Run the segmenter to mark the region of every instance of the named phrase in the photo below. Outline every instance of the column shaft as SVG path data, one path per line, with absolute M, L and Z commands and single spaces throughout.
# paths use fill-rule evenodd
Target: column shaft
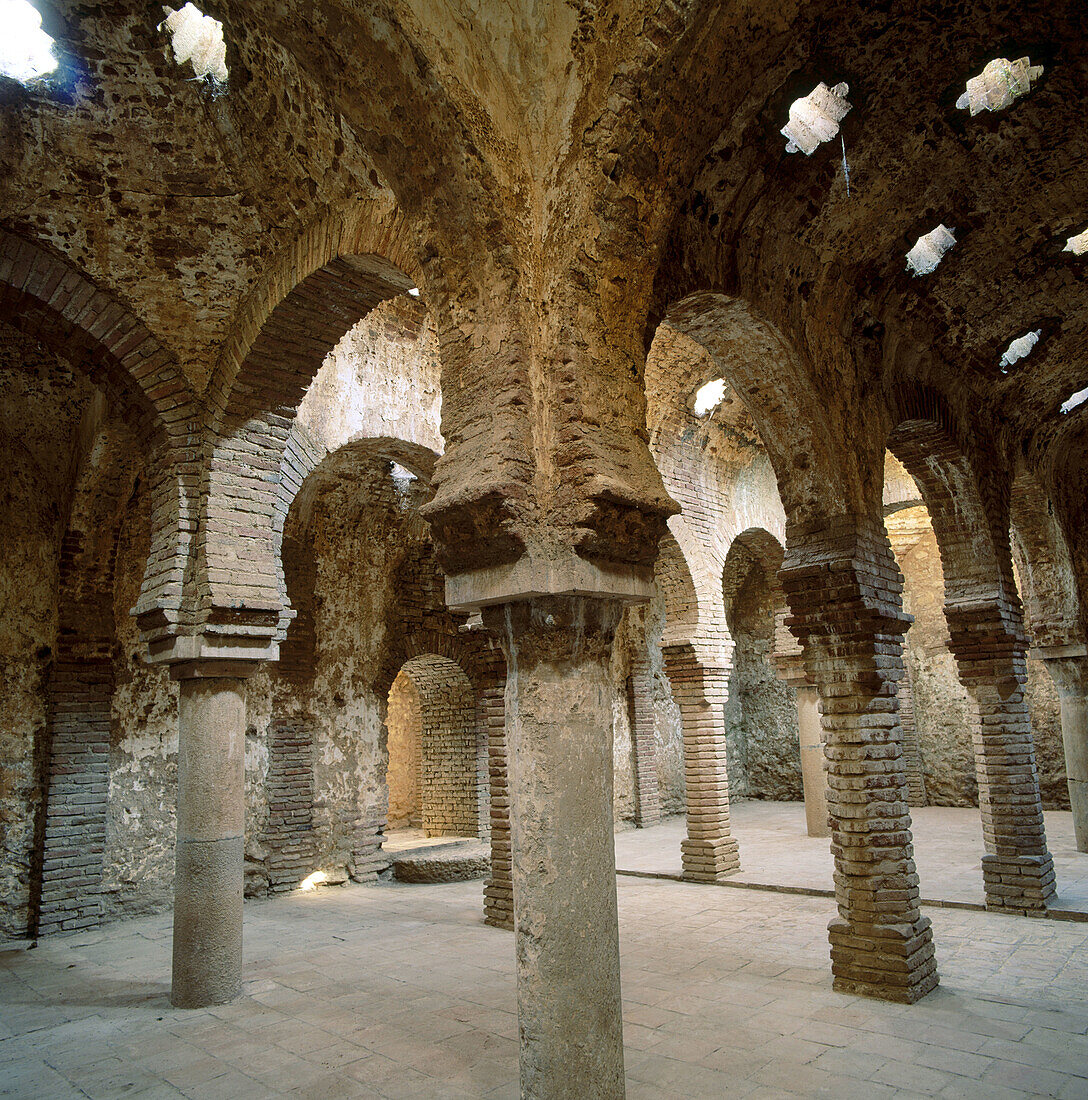
M 618 602 L 577 597 L 549 597 L 484 610 L 485 622 L 504 638 L 508 667 L 506 706 L 520 1048 L 521 1096 L 533 1100 L 573 1100 L 588 1096 L 604 1100 L 624 1097 L 616 882 L 613 832 L 612 691 L 609 681 L 609 653 L 621 609 Z
M 187 670 L 173 670 L 180 683 L 179 754 L 172 1002 L 177 1007 L 192 1008 L 229 1002 L 241 992 L 242 910 L 244 879 L 244 763 L 245 714 L 244 680 L 236 676 L 187 675 Z
M 1068 786 L 1077 851 L 1088 852 L 1088 656 L 1077 655 L 1051 658 L 1045 661 L 1059 694 L 1062 733 Z
M 830 837 L 827 801 L 827 775 L 819 709 L 819 691 L 814 685 L 801 684 L 796 686 L 799 740 L 807 831 L 810 837 Z

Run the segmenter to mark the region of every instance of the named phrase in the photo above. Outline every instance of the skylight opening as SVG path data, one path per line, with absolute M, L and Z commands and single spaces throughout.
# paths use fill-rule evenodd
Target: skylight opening
M 1031 66 L 1028 56 L 1011 62 L 1003 57 L 988 62 L 981 74 L 968 80 L 965 93 L 955 102 L 958 109 L 967 109 L 973 117 L 985 109 L 994 112 L 1002 110 L 1030 92 L 1032 81 L 1038 79 L 1043 73 L 1043 66 Z
M 25 84 L 47 75 L 57 68 L 58 62 L 53 52 L 54 40 L 42 30 L 40 12 L 27 0 L 0 0 L 0 73 Z
M 1075 256 L 1079 256 L 1088 251 L 1088 228 L 1087 228 L 1079 234 L 1069 237 L 1063 250 L 1070 252 Z
M 1088 386 L 1071 395 L 1061 406 L 1061 414 L 1069 414 L 1088 401 Z
M 908 269 L 916 276 L 929 274 L 936 268 L 946 254 L 955 244 L 954 230 L 946 228 L 942 223 L 933 230 L 919 238 L 906 257 Z
M 1012 341 L 1001 357 L 1000 366 L 1004 373 L 1010 368 L 1029 354 L 1038 342 L 1042 334 L 1042 330 L 1033 330 Z
M 695 415 L 702 417 L 708 414 L 722 402 L 725 396 L 726 384 L 725 379 L 717 379 L 706 383 L 696 392 L 694 406 Z
M 417 475 L 394 461 L 390 461 L 390 475 L 394 482 L 406 486 L 417 479 Z
M 839 124 L 853 106 L 845 98 L 849 91 L 847 83 L 840 83 L 829 89 L 822 81 L 808 96 L 797 99 L 789 108 L 789 123 L 779 132 L 788 139 L 786 149 L 787 154 L 801 151 L 810 156 L 821 143 L 832 140 L 839 133 Z
M 224 86 L 228 79 L 228 69 L 226 63 L 226 50 L 222 23 L 204 14 L 190 2 L 178 11 L 164 6 L 166 18 L 160 28 L 165 27 L 171 35 L 175 60 L 179 65 L 190 62 L 197 79 L 206 79 L 214 86 Z

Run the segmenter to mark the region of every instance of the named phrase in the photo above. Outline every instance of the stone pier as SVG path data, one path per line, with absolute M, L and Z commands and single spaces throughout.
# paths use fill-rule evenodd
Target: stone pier
M 618 1100 L 625 1095 L 613 822 L 612 693 L 609 680 L 609 656 L 622 605 L 614 600 L 559 596 L 543 597 L 484 609 L 485 624 L 502 638 L 508 664 L 506 707 L 522 1097 L 534 1100 Z
M 1041 916 L 1056 893 L 1053 861 L 1047 848 L 1029 712 L 1024 693 L 1026 662 L 1023 636 L 1006 628 L 1007 612 L 996 604 L 963 605 L 946 601 L 945 610 L 950 630 L 951 648 L 972 705 L 974 750 L 986 855 L 982 860 L 987 909 Z

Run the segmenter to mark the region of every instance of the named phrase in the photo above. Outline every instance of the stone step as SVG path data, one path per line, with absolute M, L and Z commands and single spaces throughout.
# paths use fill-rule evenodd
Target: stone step
M 394 877 L 399 881 L 411 883 L 430 883 L 472 880 L 485 878 L 490 873 L 490 846 L 481 841 L 466 841 L 451 844 L 424 846 L 413 849 L 406 849 L 392 853 Z

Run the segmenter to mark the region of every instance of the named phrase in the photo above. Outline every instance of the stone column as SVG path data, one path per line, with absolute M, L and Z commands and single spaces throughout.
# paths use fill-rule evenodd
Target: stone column
M 909 664 L 904 661 L 904 677 L 898 684 L 899 713 L 908 790 L 908 803 L 912 806 L 925 806 L 927 801 L 923 768 L 914 714 L 912 681 Z
M 653 683 L 649 660 L 645 653 L 632 654 L 629 682 L 630 706 L 634 747 L 636 790 L 636 825 L 641 828 L 659 823 L 661 815 L 655 744 L 655 725 L 653 701 Z
M 1088 853 L 1088 653 L 1082 644 L 1041 649 L 1038 654 L 1044 661 L 1057 689 L 1060 701 L 1061 723 L 1069 793 L 1077 850 Z
M 908 1003 L 919 1000 L 938 984 L 930 921 L 920 914 L 919 880 L 915 867 L 896 705 L 896 685 L 903 675 L 901 639 L 910 621 L 900 610 L 901 580 L 879 516 L 872 521 L 846 515 L 835 525 L 790 541 L 781 575 L 792 612 L 788 624 L 802 644 L 807 672 L 819 689 L 828 773 L 827 797 L 839 916 L 829 924 L 834 989 Z
M 807 831 L 810 837 L 827 837 L 831 835 L 828 819 L 827 794 L 827 773 L 825 765 L 819 706 L 819 690 L 813 685 L 805 683 L 796 685 L 799 740 Z
M 1053 863 L 1046 842 L 1030 717 L 1023 689 L 1026 678 L 1026 663 L 1023 637 L 1008 628 L 1001 608 L 989 604 L 958 605 L 946 602 L 945 610 L 960 677 L 972 702 L 973 738 L 985 848 L 982 864 L 987 909 L 1041 916 L 1055 895 Z
M 717 882 L 740 869 L 738 845 L 731 834 L 724 715 L 724 705 L 728 695 L 728 669 L 703 666 L 690 646 L 677 645 L 664 648 L 666 669 L 682 719 L 684 750 L 688 836 L 681 844 L 683 876 L 694 881 Z
M 819 707 L 819 690 L 809 681 L 804 669 L 803 656 L 798 652 L 777 652 L 771 656 L 779 678 L 795 690 L 798 718 L 798 732 L 807 835 L 814 837 L 830 837 L 827 804 L 827 775 Z
M 171 1002 L 178 1008 L 193 1008 L 225 1003 L 240 995 L 242 975 L 242 910 L 244 879 L 244 773 L 245 709 L 244 680 L 256 666 L 244 662 L 196 661 L 172 665 L 172 677 L 180 682 L 177 830 Z
M 609 680 L 609 655 L 622 608 L 617 600 L 554 595 L 484 609 L 485 624 L 502 638 L 508 667 L 506 702 L 520 1053 L 521 1096 L 535 1100 L 565 1100 L 592 1096 L 597 1100 L 615 1100 L 625 1095 L 620 990 L 616 881 L 613 832 L 612 689 Z

